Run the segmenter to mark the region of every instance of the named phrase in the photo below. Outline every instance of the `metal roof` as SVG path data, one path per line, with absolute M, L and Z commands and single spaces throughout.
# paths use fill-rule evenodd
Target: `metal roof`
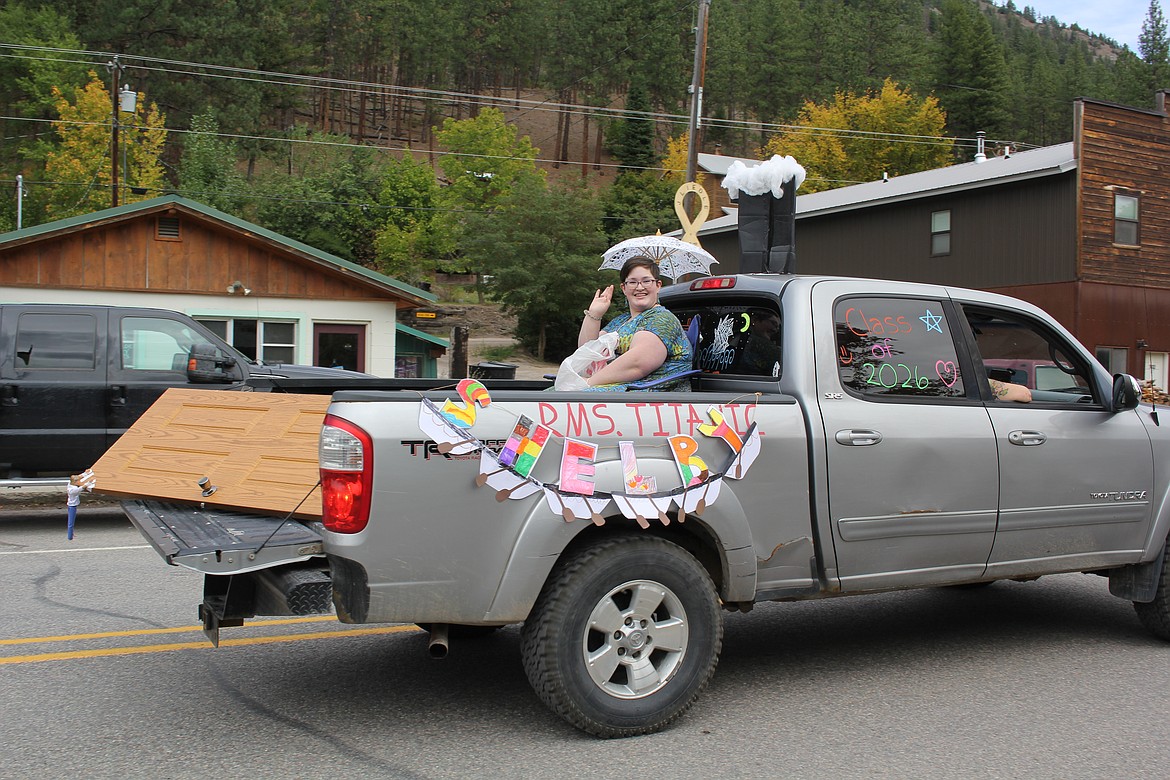
M 280 234 L 195 201 L 174 194 L 154 198 L 0 234 L 0 247 L 27 243 L 61 233 L 70 232 L 102 223 L 116 222 L 146 213 L 162 212 L 172 208 L 200 215 L 211 221 L 229 226 L 238 232 L 275 244 L 313 263 L 347 275 L 361 277 L 360 281 L 392 293 L 415 305 L 424 305 L 437 301 L 436 295 Z
M 1028 179 L 1065 173 L 1076 169 L 1077 163 L 1072 142 L 1001 156 L 990 157 L 984 162 L 970 162 L 841 188 L 797 196 L 796 218 L 822 215 L 1022 181 Z M 737 212 L 705 222 L 699 235 L 735 230 L 738 222 Z
M 725 176 L 731 164 L 737 160 L 743 162 L 746 166 L 751 167 L 761 164 L 763 160 L 705 153 L 697 153 L 697 166 L 704 171 L 721 177 Z
M 400 323 L 396 323 L 396 331 L 409 335 L 421 340 L 428 342 L 445 349 L 450 348 L 449 340 L 429 334 L 425 332 Z

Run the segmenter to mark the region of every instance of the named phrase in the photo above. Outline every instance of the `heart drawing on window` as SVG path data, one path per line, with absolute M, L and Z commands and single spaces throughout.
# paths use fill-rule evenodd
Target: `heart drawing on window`
M 949 388 L 954 386 L 958 379 L 958 370 L 956 364 L 952 361 L 946 361 L 940 360 L 935 363 L 936 372 L 942 382 Z

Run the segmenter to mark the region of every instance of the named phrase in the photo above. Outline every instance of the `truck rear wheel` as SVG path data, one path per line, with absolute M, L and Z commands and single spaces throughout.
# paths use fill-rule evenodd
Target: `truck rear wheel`
M 606 539 L 561 562 L 549 579 L 521 632 L 524 667 L 532 687 L 548 707 L 577 728 L 601 737 L 626 737 L 658 731 L 676 719 L 692 705 L 714 672 L 721 646 L 723 628 L 718 597 L 710 576 L 694 557 L 676 544 L 650 536 L 624 535 Z
M 1138 616 L 1145 628 L 1158 637 L 1165 640 L 1170 640 L 1170 553 L 1164 557 L 1155 598 L 1149 603 L 1133 602 Z

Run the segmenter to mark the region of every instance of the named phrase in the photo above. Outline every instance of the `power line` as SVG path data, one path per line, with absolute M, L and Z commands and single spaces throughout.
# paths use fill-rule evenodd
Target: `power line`
M 496 96 L 317 76 L 311 76 L 134 55 L 120 54 L 125 69 L 178 75 L 217 78 L 284 87 L 305 88 L 353 94 L 376 92 L 390 96 L 401 94 L 417 100 L 459 105 L 528 106 L 523 112 L 548 111 L 577 116 L 643 119 L 685 127 L 690 122 L 687 115 L 648 111 L 628 111 L 623 109 L 511 97 Z M 724 129 L 827 134 L 900 143 L 957 144 L 961 146 L 976 145 L 976 139 L 894 133 L 703 117 L 703 126 Z M 105 58 L 114 54 L 47 47 L 0 44 L 0 49 L 28 50 Z M 0 54 L 2 56 L 32 59 L 55 59 L 15 54 Z M 578 83 L 600 69 L 602 65 L 574 82 Z M 1011 142 L 1016 148 L 1029 148 L 1033 145 Z M 1002 139 L 988 139 L 988 143 L 1010 143 Z M 269 140 L 279 140 L 279 136 L 265 137 Z M 85 64 L 89 61 L 63 60 Z M 212 71 L 203 74 L 196 70 Z

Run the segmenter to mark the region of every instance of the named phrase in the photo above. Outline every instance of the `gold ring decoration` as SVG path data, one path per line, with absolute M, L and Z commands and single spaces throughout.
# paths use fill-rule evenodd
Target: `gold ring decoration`
M 679 187 L 674 198 L 674 207 L 683 230 L 681 240 L 696 246 L 701 246 L 698 237 L 698 231 L 707 218 L 710 212 L 710 204 L 708 194 L 702 186 L 694 182 L 687 182 Z M 696 218 L 692 221 L 684 206 L 685 195 L 692 192 L 698 197 L 700 204 L 699 212 Z

